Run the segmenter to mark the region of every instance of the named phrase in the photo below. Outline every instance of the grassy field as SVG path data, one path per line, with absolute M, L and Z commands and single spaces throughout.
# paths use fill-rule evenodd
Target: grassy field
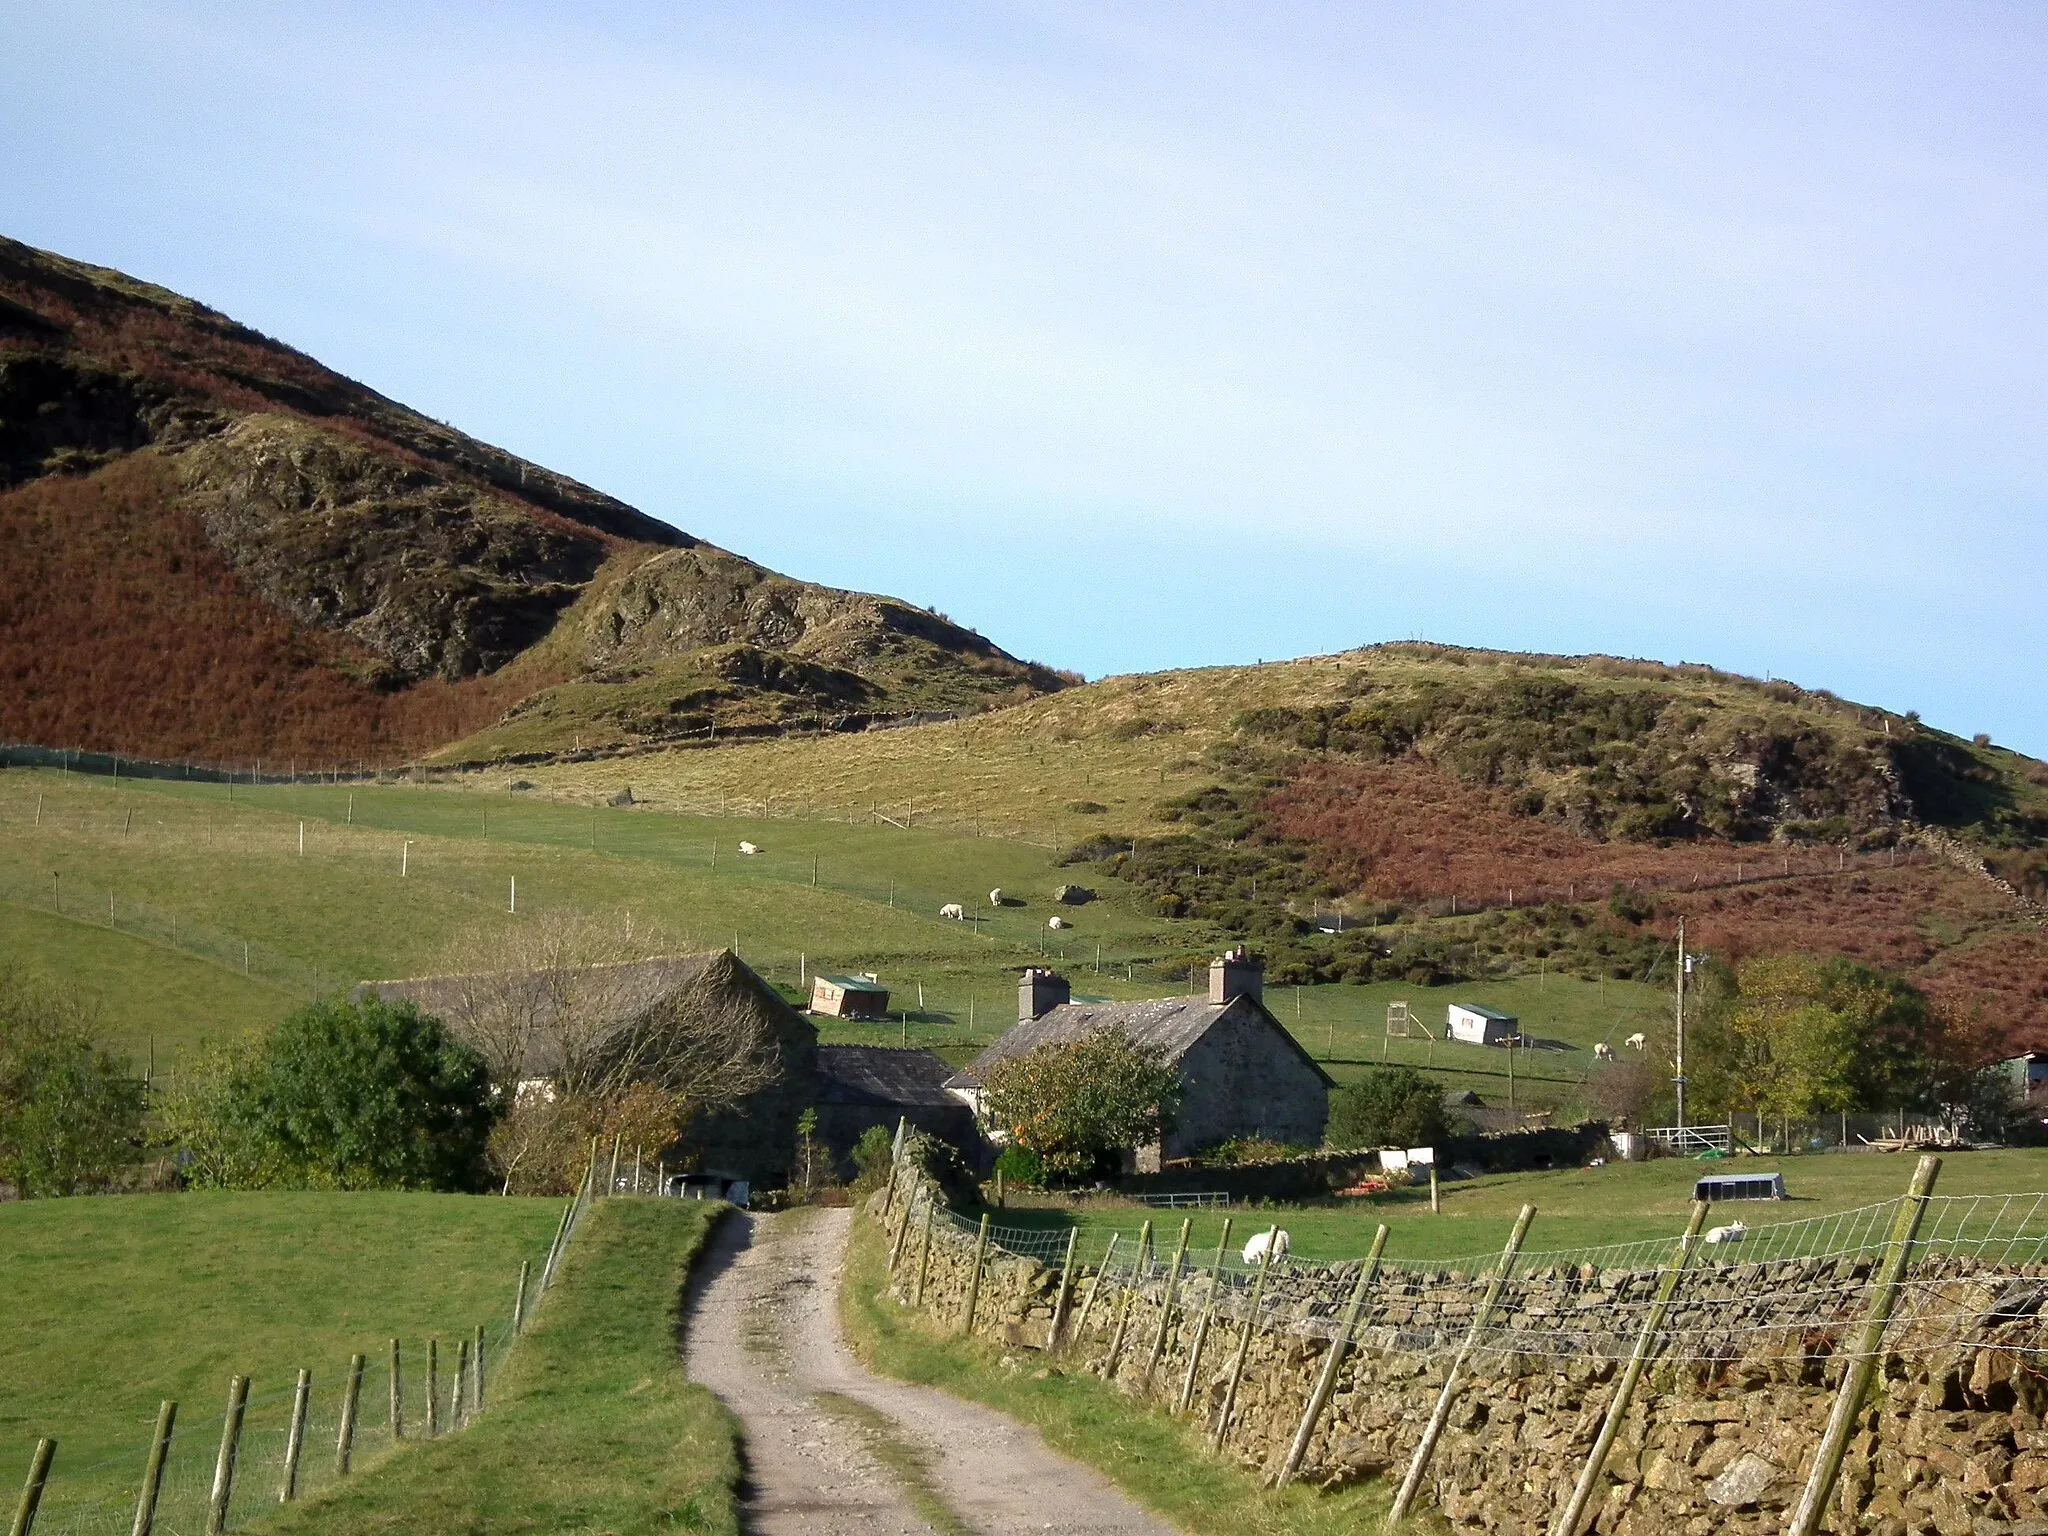
M 448 1349 L 479 1324 L 498 1334 L 507 1324 L 520 1262 L 543 1260 L 562 1208 L 553 1201 L 407 1194 L 185 1193 L 0 1204 L 0 1316 L 0 1469 L 25 1469 L 37 1436 L 54 1436 L 60 1446 L 47 1529 L 59 1530 L 58 1512 L 104 1498 L 131 1500 L 160 1399 L 181 1403 L 180 1471 L 202 1477 L 231 1374 L 252 1377 L 251 1456 L 275 1443 L 289 1412 L 288 1394 L 297 1368 L 309 1368 L 329 1422 L 349 1355 L 363 1351 L 373 1362 L 363 1408 L 365 1449 L 389 1444 L 381 1371 L 392 1336 L 402 1337 L 412 1366 L 412 1413 L 421 1412 L 420 1353 L 429 1337 Z
M 1378 1527 L 1391 1500 L 1392 1488 L 1376 1483 L 1325 1493 L 1299 1484 L 1281 1492 L 1264 1489 L 1259 1478 L 1213 1458 L 1196 1431 L 1160 1412 L 1139 1406 L 1091 1375 L 1005 1369 L 1000 1347 L 941 1334 L 922 1317 L 883 1299 L 886 1271 L 884 1246 L 873 1224 L 863 1219 L 855 1225 L 840 1299 L 844 1334 L 871 1369 L 991 1406 L 1037 1429 L 1052 1448 L 1100 1470 L 1143 1504 L 1197 1536 L 1333 1536 Z M 1427 1512 L 1414 1523 L 1419 1531 L 1440 1528 Z
M 464 1433 L 407 1449 L 309 1501 L 250 1525 L 254 1531 L 350 1536 L 403 1532 L 580 1533 L 626 1536 L 657 1532 L 737 1533 L 734 1497 L 740 1474 L 735 1425 L 711 1393 L 686 1380 L 676 1346 L 683 1283 L 716 1207 L 692 1202 L 620 1199 L 600 1201 L 591 1209 L 535 1322 L 496 1378 L 488 1412 Z
M 957 1062 L 1014 1022 L 1017 970 L 1049 960 L 1068 970 L 1078 996 L 1128 998 L 1186 989 L 1187 972 L 1228 936 L 1145 913 L 1130 889 L 1099 882 L 1100 900 L 1062 912 L 1072 929 L 1050 934 L 1051 891 L 1071 874 L 1026 841 L 886 825 L 570 805 L 504 789 L 207 785 L 13 770 L 0 777 L 0 958 L 76 980 L 98 997 L 114 1036 L 139 1059 L 153 1039 L 162 1069 L 199 1036 L 262 1024 L 318 990 L 432 971 L 460 932 L 508 926 L 515 880 L 519 909 L 629 914 L 687 946 L 734 945 L 764 975 L 793 989 L 814 969 L 877 971 L 907 1017 L 888 1025 L 826 1023 L 826 1041 L 931 1045 Z M 1341 1082 L 1383 1059 L 1413 1062 L 1502 1106 L 1509 1100 L 1506 1051 L 1385 1037 L 1387 1003 L 1405 997 L 1440 1035 L 1444 1003 L 1454 997 L 1518 1010 L 1528 1033 L 1568 1048 L 1516 1053 L 1516 1108 L 1551 1109 L 1575 1096 L 1596 1039 L 1618 1040 L 1657 1019 L 1663 1001 L 1645 988 L 1548 978 L 1432 990 L 1394 986 L 1275 989 L 1269 1005 Z M 942 921 L 937 910 L 950 900 L 967 904 L 976 922 Z M 986 905 L 996 887 L 1016 904 Z M 742 839 L 765 851 L 741 857 Z
M 1241 1209 L 1232 1213 L 1234 1246 L 1276 1221 L 1289 1232 L 1294 1255 L 1327 1262 L 1365 1254 L 1378 1223 L 1389 1225 L 1388 1258 L 1481 1261 L 1503 1244 L 1523 1203 L 1539 1209 L 1525 1246 L 1530 1253 L 1564 1251 L 1674 1237 L 1685 1227 L 1694 1180 L 1713 1169 L 1781 1170 L 1791 1198 L 1782 1203 L 1748 1203 L 1724 1208 L 1753 1226 L 1804 1219 L 1874 1204 L 1903 1194 L 1914 1165 L 1910 1158 L 1870 1153 L 1845 1153 L 1705 1164 L 1685 1159 L 1442 1181 L 1440 1214 L 1431 1214 L 1426 1184 L 1384 1196 L 1313 1204 Z M 1041 1229 L 1080 1226 L 1083 1253 L 1106 1244 L 1110 1232 L 1126 1233 L 1120 1246 L 1130 1244 L 1147 1214 L 1169 1239 L 1178 1231 L 1179 1213 L 1144 1211 L 1128 1202 L 1088 1200 L 1075 1205 L 1053 1201 L 1030 1208 L 1014 1201 L 994 1219 L 1005 1225 Z M 1945 1159 L 1936 1194 L 1950 1196 L 2048 1191 L 2048 1149 L 2005 1149 L 1951 1154 Z M 1192 1212 L 1192 1246 L 1215 1248 L 1224 1212 Z

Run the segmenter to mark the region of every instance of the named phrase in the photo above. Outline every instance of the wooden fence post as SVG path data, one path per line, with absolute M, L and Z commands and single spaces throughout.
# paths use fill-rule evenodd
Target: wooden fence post
M 229 1397 L 209 1500 L 205 1536 L 223 1536 L 227 1527 L 241 1433 L 249 1389 L 249 1378 L 238 1375 L 231 1379 Z
M 403 1437 L 403 1399 L 400 1339 L 393 1338 L 390 1342 L 389 1391 L 389 1425 L 393 1441 L 400 1441 Z
M 10 1536 L 30 1536 L 43 1491 L 56 1450 L 56 1442 L 48 1438 L 40 1438 L 34 1451 L 28 1477 L 23 1487 L 10 1530 Z
M 936 1200 L 927 1197 L 922 1234 L 920 1257 L 913 1297 L 913 1307 L 922 1307 L 927 1280 L 937 1205 Z
M 1388 1516 L 1388 1527 L 1396 1526 L 1405 1517 L 1418 1492 L 1456 1395 L 1461 1368 L 1488 1324 L 1536 1210 L 1533 1205 L 1523 1205 L 1477 1311 L 1446 1372 L 1445 1382 Z
M 1294 1479 L 1306 1457 L 1321 1415 L 1333 1393 L 1341 1365 L 1352 1343 L 1365 1301 L 1373 1283 L 1388 1236 L 1388 1228 L 1381 1223 L 1363 1264 L 1340 1330 L 1332 1339 L 1329 1352 L 1286 1458 L 1275 1480 L 1275 1487 L 1285 1487 Z
M 465 1388 L 470 1370 L 470 1346 L 468 1337 L 458 1341 L 458 1353 L 450 1392 L 448 1426 L 451 1432 L 463 1428 L 466 1422 Z
M 518 1337 L 523 1329 L 525 1300 L 530 1270 L 530 1261 L 522 1260 L 519 1273 L 512 1317 L 512 1337 Z
M 1840 1388 L 1808 1481 L 1787 1530 L 1787 1536 L 1815 1536 L 1836 1483 L 1844 1453 L 1872 1381 L 1883 1342 L 1925 1209 L 1941 1166 L 1940 1157 L 1928 1154 L 1919 1158 L 1906 1197 L 1895 1216 L 1881 1267 L 1874 1277 L 1874 1294 L 1859 1343 L 1846 1364 Z
M 139 1495 L 131 1536 L 151 1536 L 167 1458 L 171 1442 L 178 1405 L 173 1401 L 163 1401 L 161 1405 Z
M 1125 1288 L 1119 1305 L 1118 1316 L 1103 1373 L 1104 1381 L 1113 1381 L 1126 1334 L 1141 1267 L 1145 1264 L 1151 1248 L 1152 1223 L 1149 1218 L 1142 1223 L 1134 1265 L 1131 1285 Z
M 1233 1218 L 1225 1216 L 1215 1256 L 1209 1271 L 1209 1284 L 1190 1349 L 1189 1365 L 1175 1410 L 1176 1414 L 1185 1414 L 1191 1407 L 1201 1359 L 1214 1308 L 1223 1261 L 1228 1251 Z
M 425 1432 L 428 1439 L 436 1438 L 440 1429 L 439 1410 L 439 1391 L 438 1340 L 430 1338 L 427 1342 L 426 1377 L 426 1415 Z
M 616 1192 L 622 1143 L 622 1135 L 615 1135 L 610 1160 L 607 1187 L 605 1193 L 608 1198 Z
M 1084 1338 L 1087 1325 L 1095 1303 L 1107 1278 L 1120 1235 L 1113 1233 L 1106 1246 L 1104 1255 L 1076 1323 L 1074 1334 L 1077 1341 Z
M 982 1275 L 989 1238 L 990 1218 L 985 1211 L 980 1220 L 979 1231 L 976 1245 L 974 1263 L 964 1315 L 962 1330 L 963 1336 L 971 1337 L 982 1283 Z
M 303 1446 L 305 1425 L 311 1389 L 311 1372 L 302 1367 L 297 1374 L 279 1495 L 279 1503 L 290 1503 L 296 1498 L 298 1467 Z
M 473 1414 L 484 1408 L 486 1379 L 485 1368 L 485 1331 L 482 1325 L 476 1325 L 474 1332 L 474 1345 L 472 1359 L 472 1379 L 471 1410 Z
M 336 1446 L 336 1476 L 348 1476 L 351 1470 L 353 1445 L 359 1407 L 360 1393 L 366 1362 L 365 1356 L 359 1353 L 351 1355 L 341 1410 Z
M 1220 1451 L 1225 1443 L 1236 1397 L 1247 1362 L 1252 1339 L 1258 1327 L 1259 1311 L 1273 1255 L 1274 1239 L 1278 1229 L 1276 1225 L 1269 1227 L 1267 1234 L 1268 1242 L 1260 1257 L 1259 1270 L 1251 1289 L 1238 1348 L 1212 1441 L 1212 1451 Z
M 573 1197 L 565 1208 L 553 1243 L 542 1270 L 540 1289 L 543 1295 L 552 1281 L 552 1277 L 567 1239 L 568 1231 L 575 1213 L 577 1202 Z
M 1696 1200 L 1672 1261 L 1647 1310 L 1628 1363 L 1607 1406 L 1596 1439 L 1565 1506 L 1552 1525 L 1551 1536 L 1564 1536 L 1577 1530 L 1654 1347 L 1676 1289 L 1689 1262 L 1710 1205 L 1706 1200 Z
M 1057 1349 L 1072 1288 L 1073 1260 L 1079 1228 L 1070 1227 L 1060 1272 L 1060 1280 L 1047 1339 L 1048 1354 Z
M 892 1152 L 889 1175 L 885 1185 L 885 1202 L 881 1218 L 884 1231 L 890 1231 L 892 1217 L 895 1213 L 895 1198 L 900 1178 L 902 1161 L 900 1155 L 902 1135 L 902 1120 L 899 1118 L 899 1128 Z M 895 1267 L 893 1257 L 890 1267 L 892 1275 Z
M 1166 1343 L 1178 1289 L 1178 1284 L 1189 1240 L 1192 1218 L 1183 1218 L 1162 1302 L 1160 1317 L 1146 1362 L 1140 1384 L 1140 1393 L 1149 1391 Z
M 583 1191 L 586 1197 L 595 1196 L 595 1171 L 598 1160 L 601 1137 L 594 1135 L 591 1139 L 591 1149 Z
M 905 1198 L 889 1253 L 888 1267 L 891 1275 L 895 1274 L 911 1223 L 916 1202 L 916 1192 L 915 1187 Z

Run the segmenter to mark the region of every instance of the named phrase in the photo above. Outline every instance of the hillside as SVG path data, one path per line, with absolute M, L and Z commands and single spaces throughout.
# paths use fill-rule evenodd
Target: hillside
M 938 616 L 895 600 L 793 581 L 679 531 L 608 496 L 433 421 L 198 303 L 126 276 L 0 239 L 0 738 L 158 756 L 392 762 L 470 734 L 516 710 L 516 751 L 611 747 L 710 733 L 842 725 L 879 717 L 973 709 L 1058 689 L 1065 680 Z

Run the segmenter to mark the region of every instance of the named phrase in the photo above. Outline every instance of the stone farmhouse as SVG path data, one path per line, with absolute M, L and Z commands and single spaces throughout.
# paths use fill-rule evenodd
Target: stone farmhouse
M 1157 1171 L 1162 1162 L 1186 1158 L 1232 1138 L 1256 1138 L 1307 1146 L 1319 1146 L 1326 1126 L 1331 1079 L 1264 1006 L 1262 964 L 1240 948 L 1211 962 L 1207 997 L 1176 997 L 1125 1003 L 1073 1003 L 1067 979 L 1047 969 L 1026 970 L 1019 986 L 1019 1022 L 947 1081 L 946 1086 L 979 1110 L 984 1077 L 996 1063 L 1052 1042 L 1081 1038 L 1105 1028 L 1118 1029 L 1136 1043 L 1157 1049 L 1179 1073 L 1183 1098 L 1174 1124 L 1158 1144 L 1130 1151 L 1134 1171 Z

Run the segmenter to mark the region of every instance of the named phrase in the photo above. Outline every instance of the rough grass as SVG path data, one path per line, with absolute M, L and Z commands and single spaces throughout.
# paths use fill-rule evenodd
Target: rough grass
M 413 1194 L 197 1193 L 0 1203 L 0 1470 L 25 1469 L 37 1436 L 59 1440 L 57 1507 L 102 1496 L 130 1498 L 159 1400 L 179 1400 L 191 1458 L 210 1458 L 205 1420 L 219 1413 L 231 1374 L 252 1378 L 251 1440 L 275 1436 L 289 1409 L 279 1397 L 302 1366 L 312 1370 L 323 1411 L 330 1412 L 351 1352 L 369 1355 L 373 1371 L 363 1405 L 366 1426 L 386 1423 L 379 1374 L 391 1336 L 402 1336 L 416 1372 L 425 1339 L 438 1336 L 447 1348 L 478 1325 L 500 1332 L 509 1317 L 520 1262 L 543 1260 L 562 1208 L 553 1201 Z M 389 1437 L 365 1432 L 365 1454 Z
M 1264 1489 L 1257 1477 L 1212 1457 L 1194 1430 L 1161 1412 L 1138 1406 L 1094 1377 L 1062 1370 L 1045 1372 L 1043 1355 L 1025 1350 L 1009 1355 L 986 1343 L 945 1336 L 922 1315 L 900 1308 L 883 1294 L 887 1259 L 881 1237 L 868 1220 L 854 1223 L 841 1297 L 841 1319 L 847 1338 L 871 1369 L 985 1404 L 1037 1429 L 1053 1449 L 1098 1469 L 1140 1502 L 1195 1536 L 1331 1536 L 1377 1527 L 1391 1501 L 1391 1488 L 1376 1483 L 1327 1493 L 1299 1485 L 1279 1492 Z M 1426 1514 L 1416 1529 L 1436 1529 Z
M 1233 1211 L 1233 1247 L 1275 1222 L 1288 1230 L 1294 1255 L 1330 1262 L 1364 1255 L 1378 1223 L 1389 1225 L 1389 1259 L 1465 1260 L 1474 1266 L 1499 1250 L 1524 1202 L 1539 1208 L 1525 1247 L 1531 1252 L 1559 1252 L 1678 1236 L 1686 1222 L 1694 1180 L 1717 1168 L 1781 1170 L 1790 1199 L 1729 1208 L 1751 1226 L 1803 1219 L 1881 1202 L 1904 1194 L 1915 1163 L 1909 1158 L 1857 1151 L 1710 1164 L 1684 1159 L 1442 1181 L 1440 1214 L 1430 1213 L 1426 1183 L 1379 1197 L 1301 1205 L 1261 1206 Z M 1120 1202 L 1090 1201 L 1076 1205 L 1012 1206 L 994 1218 L 1013 1227 L 1082 1228 L 1081 1253 L 1092 1263 L 1112 1231 L 1126 1233 L 1119 1247 L 1128 1247 L 1148 1213 L 1158 1232 L 1177 1233 L 1180 1216 Z M 2048 1191 L 2048 1149 L 2011 1149 L 1947 1154 L 1936 1191 L 1943 1196 Z M 1191 1212 L 1193 1251 L 1214 1251 L 1224 1212 Z
M 338 1536 L 379 1532 L 580 1533 L 626 1536 L 644 1532 L 737 1533 L 734 1497 L 740 1476 L 736 1426 L 712 1394 L 686 1380 L 678 1349 L 683 1288 L 716 1206 L 675 1201 L 619 1199 L 598 1202 L 584 1223 L 535 1322 L 498 1376 L 487 1413 L 465 1432 L 394 1453 L 373 1469 L 250 1528 Z

